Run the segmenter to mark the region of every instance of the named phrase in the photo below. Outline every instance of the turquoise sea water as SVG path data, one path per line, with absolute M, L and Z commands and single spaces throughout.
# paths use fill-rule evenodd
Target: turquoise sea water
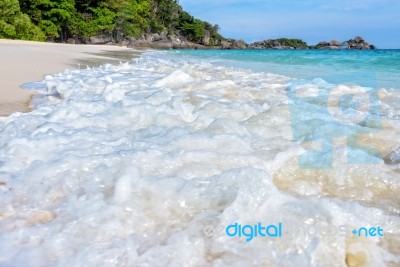
M 221 50 L 178 50 L 170 53 L 186 56 L 200 58 L 219 64 L 250 69 L 254 71 L 260 71 L 284 75 L 293 78 L 308 79 L 321 78 L 331 83 L 355 83 L 364 86 L 369 86 L 381 88 L 400 88 L 400 50 Z

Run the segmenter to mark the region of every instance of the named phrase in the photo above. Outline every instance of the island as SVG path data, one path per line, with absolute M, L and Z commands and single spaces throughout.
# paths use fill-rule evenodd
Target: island
M 139 48 L 166 49 L 375 49 L 375 45 L 371 45 L 359 36 L 344 42 L 333 40 L 328 42 L 324 41 L 312 46 L 300 39 L 290 39 L 286 38 L 272 39 L 247 44 L 244 40 L 238 40 L 227 38 L 220 34 L 220 27 L 194 17 L 183 9 L 177 0 L 143 0 L 139 1 L 127 0 L 114 1 L 110 0 L 93 1 L 79 0 L 65 0 L 61 1 L 49 0 L 26 1 L 10 0 L 0 1 L 0 39 L 14 39 L 65 43 L 74 44 L 96 44 L 118 45 Z

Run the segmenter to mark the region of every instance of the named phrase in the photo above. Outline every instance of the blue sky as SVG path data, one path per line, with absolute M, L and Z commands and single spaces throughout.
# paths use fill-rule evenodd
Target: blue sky
M 343 41 L 360 35 L 371 44 L 375 44 L 380 48 L 400 48 L 400 0 L 275 0 L 249 0 L 245 1 L 231 0 L 180 0 L 179 3 L 190 13 L 194 16 L 211 23 L 220 25 L 222 34 L 227 37 L 238 39 L 242 38 L 248 42 L 252 42 L 266 39 L 283 37 L 300 38 L 314 45 L 320 41 L 329 41 L 333 39 Z

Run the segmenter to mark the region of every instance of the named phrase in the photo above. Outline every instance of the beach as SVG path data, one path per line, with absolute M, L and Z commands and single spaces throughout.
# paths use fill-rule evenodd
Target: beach
M 76 45 L 38 42 L 0 39 L 0 116 L 7 116 L 14 112 L 27 112 L 31 110 L 29 103 L 33 92 L 21 89 L 21 85 L 28 82 L 41 81 L 45 75 L 62 72 L 66 69 L 76 69 L 97 66 L 106 63 L 117 63 L 130 60 L 138 51 L 129 48 L 107 45 Z
M 399 51 L 331 51 L 170 50 L 142 52 L 137 59 L 120 64 L 106 64 L 93 68 L 75 67 L 73 71 L 51 70 L 36 78 L 14 71 L 21 82 L 36 81 L 25 86 L 35 89 L 34 108 L 30 113 L 15 113 L 0 120 L 0 265 L 13 266 L 73 266 L 294 266 L 398 266 L 400 262 L 400 197 L 400 154 L 398 150 L 400 129 Z M 125 50 L 109 52 L 102 45 L 96 55 L 110 55 L 111 58 L 91 58 L 93 51 L 73 52 L 66 44 L 60 53 L 72 55 L 64 61 L 67 67 L 85 61 L 106 62 L 116 55 L 125 54 Z M 383 156 L 391 153 L 391 162 L 385 163 Z

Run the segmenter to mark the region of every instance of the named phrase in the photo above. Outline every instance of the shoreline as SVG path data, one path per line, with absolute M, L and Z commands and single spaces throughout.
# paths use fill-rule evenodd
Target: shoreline
M 90 45 L 68 44 L 1 39 L 0 40 L 0 58 L 2 58 L 0 65 L 0 117 L 8 116 L 15 112 L 30 112 L 32 109 L 30 105 L 32 96 L 34 95 L 34 91 L 25 90 L 21 88 L 21 84 L 38 81 L 41 81 L 45 75 L 59 73 L 68 69 L 72 70 L 87 66 L 94 67 L 107 63 L 113 64 L 117 64 L 121 61 L 128 61 L 140 55 L 141 51 L 137 49 L 120 46 L 110 45 Z

